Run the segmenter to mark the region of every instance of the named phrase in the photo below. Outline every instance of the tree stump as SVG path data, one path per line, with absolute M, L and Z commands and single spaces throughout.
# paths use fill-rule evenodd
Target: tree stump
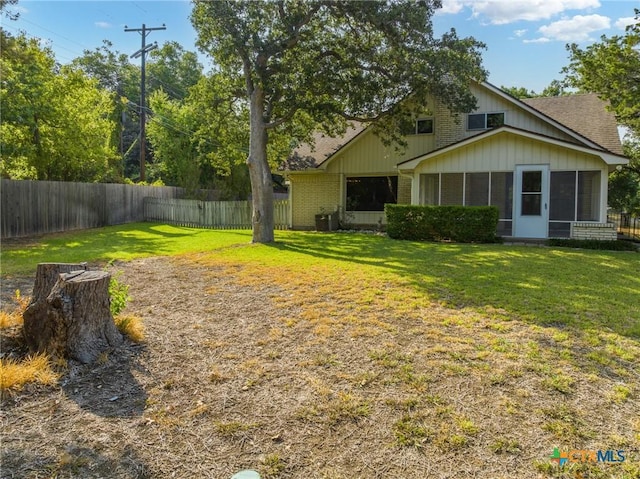
M 123 338 L 117 329 L 110 311 L 109 286 L 110 274 L 102 271 L 86 271 L 86 264 L 62 264 L 47 263 L 38 265 L 32 301 L 23 314 L 24 322 L 24 336 L 31 351 L 47 353 L 55 358 L 71 358 L 86 364 L 94 361 L 104 350 L 122 344 Z

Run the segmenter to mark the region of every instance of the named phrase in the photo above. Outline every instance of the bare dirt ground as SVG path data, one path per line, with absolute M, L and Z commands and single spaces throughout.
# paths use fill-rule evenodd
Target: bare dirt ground
M 358 290 L 345 280 L 345 290 L 334 296 L 301 295 L 281 282 L 242 276 L 242 267 L 203 261 L 157 257 L 112 266 L 130 286 L 131 301 L 126 311 L 144 318 L 147 339 L 143 345 L 128 343 L 92 366 L 71 364 L 56 387 L 29 386 L 2 399 L 2 459 L 0 478 L 228 478 L 241 469 L 257 469 L 264 478 L 527 478 L 548 477 L 544 472 L 554 445 L 637 450 L 640 438 L 637 397 L 615 404 L 607 399 L 612 387 L 634 368 L 622 362 L 605 367 L 592 381 L 579 374 L 581 365 L 563 367 L 566 377 L 574 379 L 569 392 L 546 386 L 547 373 L 536 369 L 534 356 L 521 354 L 534 341 L 560 352 L 544 332 L 532 332 L 529 326 L 512 321 L 500 328 L 493 321 L 466 310 L 450 310 L 434 304 L 429 310 L 399 312 L 374 301 L 357 301 Z M 21 353 L 16 331 L 3 331 L 3 354 Z M 3 287 L 3 293 L 33 282 L 32 278 L 15 278 Z M 583 477 L 623 477 L 617 468 Z

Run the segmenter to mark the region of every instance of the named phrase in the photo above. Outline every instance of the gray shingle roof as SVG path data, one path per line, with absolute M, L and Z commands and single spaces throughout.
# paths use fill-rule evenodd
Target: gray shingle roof
M 317 132 L 313 135 L 314 145 L 304 144 L 295 149 L 284 165 L 285 169 L 294 170 L 299 170 L 307 168 L 313 168 L 319 165 L 334 153 L 344 146 L 367 127 L 366 125 L 356 122 L 352 122 L 352 125 L 348 127 L 344 135 L 340 137 L 331 137 L 321 132 Z
M 577 133 L 591 140 L 612 153 L 623 154 L 615 117 L 613 113 L 607 109 L 608 103 L 602 100 L 595 94 L 578 94 L 554 97 L 543 97 L 523 99 L 523 102 L 571 129 Z

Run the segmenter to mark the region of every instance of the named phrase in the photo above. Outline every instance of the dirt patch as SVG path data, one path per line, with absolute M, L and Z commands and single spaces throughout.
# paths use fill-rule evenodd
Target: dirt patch
M 611 364 L 590 380 L 579 374 L 580 366 L 558 365 L 567 381 L 545 386 L 548 372 L 536 369 L 533 356 L 525 354 L 537 334 L 518 321 L 499 322 L 469 310 L 451 310 L 434 304 L 422 309 L 361 297 L 361 290 L 346 277 L 319 293 L 323 286 L 276 272 L 281 281 L 268 281 L 258 268 L 245 275 L 250 267 L 194 258 L 187 261 L 158 257 L 111 266 L 130 287 L 131 301 L 126 311 L 143 317 L 146 327 L 146 341 L 142 346 L 128 343 L 89 366 L 71 364 L 57 388 L 30 387 L 2 400 L 2 478 L 71 477 L 94 478 L 228 478 L 241 469 L 257 469 L 264 478 L 392 478 L 541 477 L 555 444 L 584 448 L 609 448 L 616 437 L 619 449 L 638 450 L 637 395 L 612 407 L 606 397 L 612 386 L 632 374 L 637 365 Z M 394 293 L 390 286 L 381 285 L 379 297 Z M 553 342 L 548 350 L 560 353 L 561 347 Z M 546 368 L 546 356 L 536 361 Z

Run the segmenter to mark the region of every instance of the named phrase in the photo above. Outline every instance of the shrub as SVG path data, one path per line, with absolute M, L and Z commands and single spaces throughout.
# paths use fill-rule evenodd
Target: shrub
M 493 206 L 472 207 L 456 206 L 423 206 L 386 204 L 385 209 L 387 220 L 387 232 L 390 238 L 423 241 L 434 241 L 449 240 L 461 242 L 495 242 L 499 213 L 498 208 Z
M 628 251 L 638 251 L 639 246 L 630 241 L 618 240 L 613 241 L 601 240 L 564 239 L 548 239 L 548 246 L 553 246 L 599 250 Z

